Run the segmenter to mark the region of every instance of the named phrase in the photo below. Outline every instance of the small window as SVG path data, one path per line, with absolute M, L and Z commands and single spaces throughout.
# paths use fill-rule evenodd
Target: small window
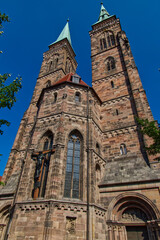
M 96 143 L 96 151 L 99 155 L 100 153 L 100 147 L 98 143 Z
M 72 76 L 72 82 L 76 83 L 80 83 L 80 79 L 81 79 L 79 75 L 76 74 Z
M 119 113 L 118 109 L 116 109 L 116 110 L 116 114 L 118 117 Z
M 80 94 L 81 93 L 77 92 L 75 94 L 75 102 L 78 102 L 76 103 L 80 102 Z
M 111 81 L 111 87 L 114 88 L 114 83 L 115 82 Z
M 46 84 L 46 87 L 50 87 L 51 85 L 51 81 L 49 79 Z
M 57 100 L 57 93 L 54 93 L 54 104 Z
M 126 145 L 125 144 L 121 144 L 120 147 L 120 154 L 122 155 L 126 155 L 127 153 Z

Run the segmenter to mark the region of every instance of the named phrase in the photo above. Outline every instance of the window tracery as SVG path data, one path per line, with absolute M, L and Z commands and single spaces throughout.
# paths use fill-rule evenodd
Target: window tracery
M 115 69 L 116 67 L 115 63 L 115 59 L 112 57 L 108 57 L 106 60 L 107 71 L 109 72 L 110 71 Z
M 81 154 L 81 148 L 82 142 L 80 137 L 78 133 L 75 133 L 71 135 L 68 142 L 67 155 L 66 171 L 65 180 L 64 193 L 64 197 L 71 198 L 79 198 L 80 196 L 80 172 Z
M 113 32 L 109 31 L 105 32 L 102 36 L 100 40 L 100 49 L 103 50 L 108 49 L 114 46 L 115 46 L 115 38 Z

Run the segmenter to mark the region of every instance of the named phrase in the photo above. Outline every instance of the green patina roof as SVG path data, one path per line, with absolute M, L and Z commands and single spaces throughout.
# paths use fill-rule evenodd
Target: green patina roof
M 113 16 L 109 14 L 105 8 L 104 9 L 103 3 L 101 3 L 101 7 L 100 14 L 98 20 L 95 24 L 96 24 L 111 17 Z
M 71 46 L 72 46 L 70 33 L 69 26 L 69 20 L 67 20 L 67 22 L 61 33 L 57 39 L 54 43 L 50 44 L 51 45 L 60 41 L 66 38 L 67 38 Z

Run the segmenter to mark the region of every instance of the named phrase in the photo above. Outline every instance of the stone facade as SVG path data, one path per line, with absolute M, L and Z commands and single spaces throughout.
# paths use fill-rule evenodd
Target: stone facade
M 92 76 L 92 87 L 87 86 L 75 73 L 77 65 L 74 52 L 67 38 L 53 44 L 49 48 L 44 57 L 31 102 L 22 120 L 5 169 L 2 180 L 7 184 L 0 189 L 0 239 L 19 240 L 27 239 L 38 240 L 49 240 L 53 239 L 60 240 L 130 240 L 130 233 L 142 234 L 140 239 L 156 240 L 160 238 L 159 228 L 160 222 L 160 199 L 159 195 L 160 181 L 159 166 L 153 157 L 149 157 L 144 149 L 145 145 L 150 144 L 150 140 L 142 136 L 136 121 L 136 117 L 154 120 L 133 58 L 128 40 L 125 33 L 121 28 L 119 20 L 115 16 L 111 17 L 95 24 L 90 32 L 91 42 Z M 68 161 L 72 158 L 72 164 Z M 72 173 L 68 169 L 72 167 Z M 71 150 L 73 155 L 69 155 Z M 79 161 L 78 166 L 75 161 Z

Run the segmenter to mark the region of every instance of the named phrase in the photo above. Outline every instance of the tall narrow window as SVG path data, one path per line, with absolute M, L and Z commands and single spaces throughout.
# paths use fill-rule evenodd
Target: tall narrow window
M 67 74 L 71 72 L 72 63 L 71 65 L 71 60 L 68 58 L 67 57 L 65 69 L 66 74 Z
M 107 33 L 107 42 L 109 47 L 111 47 L 115 45 L 115 38 L 113 32 L 109 31 L 107 31 L 106 35 Z
M 122 155 L 126 155 L 127 153 L 126 145 L 125 144 L 121 144 L 120 147 L 120 154 Z
M 100 153 L 100 147 L 98 143 L 96 143 L 96 151 L 99 155 Z
M 51 81 L 49 79 L 46 84 L 46 87 L 50 87 L 51 85 Z
M 100 44 L 101 50 L 108 48 L 107 47 L 106 39 L 105 38 L 101 38 L 103 39 L 100 39 Z
M 118 109 L 116 109 L 116 110 L 116 114 L 118 117 L 119 113 Z
M 64 193 L 64 197 L 73 198 L 79 198 L 80 192 L 80 164 L 81 146 L 81 142 L 79 136 L 76 134 L 72 134 L 68 142 L 67 159 L 66 169 L 65 182 Z
M 111 87 L 114 88 L 114 83 L 115 82 L 111 81 Z
M 53 66 L 53 61 L 50 61 L 49 66 L 49 72 L 52 68 Z
M 57 92 L 55 92 L 54 95 L 54 99 L 53 103 L 57 102 Z

